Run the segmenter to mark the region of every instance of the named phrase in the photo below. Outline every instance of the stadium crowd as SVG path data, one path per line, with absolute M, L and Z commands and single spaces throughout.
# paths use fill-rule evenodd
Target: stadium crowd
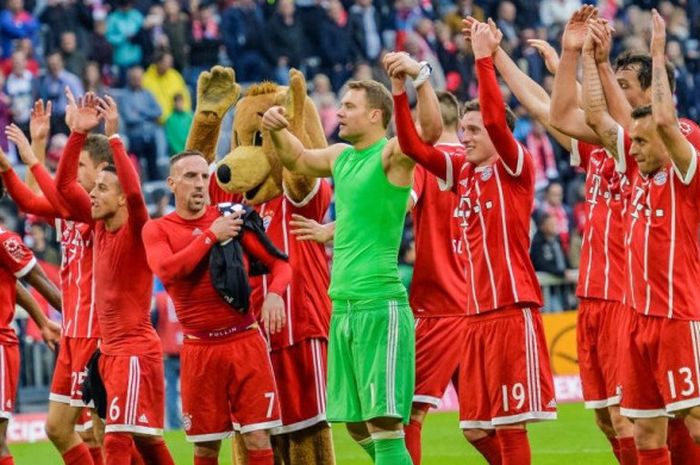
M 105 2 L 50 1 L 24 4 L 22 0 L 9 0 L 0 15 L 2 44 L 0 118 L 3 127 L 13 123 L 28 135 L 31 115 L 37 98 L 52 103 L 51 132 L 46 165 L 53 171 L 70 139 L 65 109 L 72 104 L 63 89 L 68 88 L 75 96 L 91 92 L 114 97 L 113 109 L 130 158 L 139 166 L 151 218 L 160 218 L 173 210 L 173 203 L 163 181 L 169 157 L 182 152 L 192 123 L 198 76 L 216 64 L 233 66 L 237 81 L 245 85 L 267 79 L 288 85 L 290 67 L 301 69 L 310 84 L 309 94 L 317 106 L 328 142 L 339 141 L 337 107 L 349 80 L 373 79 L 391 85 L 381 61 L 392 50 L 404 51 L 432 66 L 431 83 L 436 90 L 450 90 L 461 102 L 478 97 L 475 60 L 468 42 L 462 39 L 462 19 L 470 16 L 481 22 L 490 16 L 503 34 L 502 48 L 522 70 L 551 95 L 558 62 L 557 52 L 564 25 L 583 4 L 577 0 L 432 2 L 419 0 L 341 2 L 236 0 L 226 3 L 168 0 L 161 4 L 148 0 Z M 531 221 L 532 245 L 530 255 L 535 269 L 548 279 L 546 310 L 557 311 L 577 307 L 574 289 L 586 222 L 585 172 L 570 165 L 569 154 L 519 102 L 503 82 L 499 89 L 518 117 L 513 133 L 534 158 L 535 200 Z M 667 23 L 667 58 L 675 66 L 676 104 L 679 117 L 700 120 L 700 42 L 700 1 L 620 1 L 598 1 L 599 14 L 614 27 L 612 57 L 625 50 L 648 51 L 651 32 L 649 8 L 656 8 Z M 54 230 L 37 217 L 21 213 L 7 200 L 0 204 L 0 226 L 17 231 L 51 275 L 61 261 Z M 410 215 L 406 222 L 399 259 L 402 276 L 408 288 L 416 249 Z M 2 132 L 0 145 L 21 172 L 17 149 Z M 169 305 L 153 297 L 154 324 L 163 323 Z M 40 339 L 38 329 L 22 324 L 23 337 Z M 231 139 L 223 130 L 218 152 L 226 154 Z

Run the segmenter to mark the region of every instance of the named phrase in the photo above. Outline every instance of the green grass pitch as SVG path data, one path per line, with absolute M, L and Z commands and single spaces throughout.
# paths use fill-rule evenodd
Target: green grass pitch
M 616 462 L 604 437 L 595 427 L 592 412 L 583 409 L 582 404 L 564 404 L 559 407 L 559 417 L 557 421 L 531 425 L 529 429 L 533 452 L 533 465 L 612 465 Z M 458 429 L 457 413 L 433 413 L 428 416 L 423 432 L 423 465 L 482 465 L 486 463 L 466 442 Z M 47 443 L 19 444 L 10 446 L 17 465 L 61 465 L 62 461 L 51 445 Z M 355 445 L 341 426 L 335 425 L 334 431 L 337 465 L 372 465 L 362 449 Z M 177 464 L 182 465 L 192 464 L 192 445 L 186 443 L 182 432 L 176 431 L 166 433 L 166 440 Z M 231 465 L 230 445 L 226 442 L 220 457 L 219 465 Z

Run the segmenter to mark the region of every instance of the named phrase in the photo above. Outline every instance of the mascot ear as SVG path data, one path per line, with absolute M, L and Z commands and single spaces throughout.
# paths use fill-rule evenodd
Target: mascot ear
M 304 111 L 307 92 L 306 82 L 302 73 L 298 70 L 292 68 L 289 73 L 289 84 L 284 104 L 287 115 L 292 127 L 292 132 L 296 135 L 304 133 Z

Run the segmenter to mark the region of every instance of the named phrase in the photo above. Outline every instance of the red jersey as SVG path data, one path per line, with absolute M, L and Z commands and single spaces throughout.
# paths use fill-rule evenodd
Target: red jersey
M 698 132 L 697 128 L 682 123 L 681 127 L 695 153 L 684 178 L 671 161 L 655 172 L 646 175 L 639 172 L 636 162 L 629 152 L 631 144 L 627 133 L 619 139 L 624 145 L 617 169 L 628 178 L 630 183 L 625 214 L 626 278 L 626 303 L 645 315 L 685 320 L 700 320 L 700 290 L 697 280 L 700 275 L 700 250 L 698 246 L 698 231 L 700 227 L 700 176 L 696 172 L 698 163 L 693 134 Z
M 44 166 L 39 163 L 32 166 L 31 171 L 45 196 L 35 194 L 11 169 L 3 173 L 3 179 L 10 195 L 22 211 L 47 218 L 49 222 L 56 225 L 62 256 L 60 271 L 60 283 L 63 307 L 62 315 L 63 335 L 67 337 L 82 338 L 99 337 L 99 326 L 94 304 L 94 289 L 92 280 L 93 244 L 93 228 L 88 224 L 73 221 L 69 210 L 65 208 L 53 180 Z
M 128 219 L 117 231 L 108 231 L 102 221 L 95 223 L 93 277 L 94 283 L 95 307 L 99 321 L 102 339 L 101 351 L 108 355 L 140 355 L 161 356 L 162 350 L 158 337 L 150 321 L 150 313 L 153 282 L 153 275 L 147 263 L 145 249 L 141 234 L 143 227 L 149 218 L 147 209 L 141 190 L 139 178 L 118 136 L 112 136 L 109 141 L 122 190 L 126 198 Z M 79 217 L 84 218 L 90 215 L 90 201 L 85 190 L 78 185 L 76 179 L 80 144 L 76 144 L 79 150 L 66 150 L 61 158 L 67 158 L 66 168 L 75 166 L 76 170 L 66 169 L 65 177 L 57 181 L 60 193 Z M 71 134 L 71 138 L 86 138 L 82 135 Z
M 413 209 L 416 256 L 410 291 L 409 302 L 415 316 L 420 318 L 454 316 L 464 315 L 467 305 L 466 256 L 460 228 L 452 218 L 457 217 L 459 198 L 451 192 L 446 192 L 441 189 L 439 179 L 417 164 L 414 173 L 414 180 L 411 195 L 414 201 Z M 436 148 L 451 157 L 464 156 L 464 147 L 460 144 L 437 144 Z
M 331 303 L 328 295 L 329 279 L 328 263 L 324 245 L 311 241 L 299 241 L 290 231 L 289 222 L 292 218 L 291 214 L 297 214 L 321 223 L 331 201 L 332 189 L 327 181 L 319 179 L 307 198 L 296 204 L 284 194 L 262 204 L 253 206 L 262 218 L 267 234 L 276 247 L 288 255 L 291 269 L 297 271 L 292 274 L 291 284 L 283 295 L 287 316 L 287 323 L 282 332 L 271 335 L 269 343 L 273 349 L 286 347 L 308 338 L 327 338 L 330 321 Z M 250 281 L 252 289 L 251 302 L 253 310 L 259 315 L 265 297 L 270 290 L 270 281 L 275 279 L 274 273 L 258 277 L 253 277 Z M 212 202 L 237 201 L 240 197 L 223 192 L 214 181 L 211 186 Z
M 468 285 L 466 314 L 478 314 L 514 305 L 541 306 L 542 299 L 539 284 L 529 256 L 530 242 L 530 214 L 533 208 L 535 172 L 532 158 L 524 147 L 517 142 L 507 125 L 504 110 L 504 104 L 496 78 L 492 58 L 477 59 L 477 72 L 479 85 L 479 97 L 484 125 L 499 155 L 493 163 L 477 167 L 468 162 L 465 155 L 450 157 L 420 140 L 411 118 L 406 95 L 394 96 L 399 142 L 403 153 L 413 158 L 443 181 L 444 187 L 458 194 L 460 198 L 457 208 L 467 260 L 466 277 Z
M 213 245 L 217 243 L 215 235 L 209 228 L 216 219 L 221 216 L 216 206 L 208 206 L 205 213 L 199 218 L 191 220 L 182 219 L 175 211 L 159 219 L 149 221 L 143 231 L 144 240 L 147 245 L 149 264 L 163 284 L 173 300 L 178 318 L 186 333 L 208 331 L 252 325 L 255 321 L 253 313 L 243 314 L 235 310 L 221 297 L 213 286 L 209 266 L 209 253 Z M 283 295 L 288 285 L 291 272 L 284 272 L 288 265 L 283 260 L 276 260 L 267 252 L 254 234 L 243 234 L 240 239 L 244 249 L 262 261 L 279 275 L 271 290 L 279 295 Z
M 583 232 L 578 284 L 576 293 L 577 297 L 600 299 L 621 302 L 624 294 L 624 284 L 618 277 L 624 273 L 624 244 L 619 240 L 623 235 L 622 210 L 623 201 L 620 189 L 621 175 L 615 168 L 615 161 L 603 147 L 589 144 L 572 139 L 571 165 L 582 168 L 586 171 L 585 190 L 586 227 Z
M 17 337 L 11 325 L 15 312 L 17 279 L 23 277 L 29 273 L 37 263 L 33 253 L 22 241 L 18 235 L 0 227 L 0 344 L 17 344 Z

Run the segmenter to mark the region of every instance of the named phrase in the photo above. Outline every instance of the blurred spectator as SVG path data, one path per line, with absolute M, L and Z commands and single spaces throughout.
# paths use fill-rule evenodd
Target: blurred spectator
M 114 52 L 113 58 L 114 64 L 118 66 L 120 72 L 119 79 L 122 83 L 124 78 L 129 67 L 140 64 L 143 56 L 143 52 L 141 44 L 141 33 L 144 20 L 144 15 L 133 7 L 131 0 L 117 0 L 117 9 L 108 15 L 106 25 L 106 32 L 105 36 L 113 48 Z
M 58 162 L 62 154 L 68 139 L 67 134 L 56 134 L 50 138 L 49 145 L 47 149 L 46 160 L 47 167 L 51 170 L 55 172 L 57 168 Z
M 98 63 L 91 61 L 85 67 L 83 74 L 83 83 L 85 92 L 93 92 L 100 96 L 104 96 L 107 92 L 107 88 L 104 84 Z
M 91 52 L 89 55 L 90 60 L 97 62 L 99 64 L 102 74 L 112 65 L 113 57 L 113 49 L 111 44 L 106 37 L 106 30 L 107 28 L 105 20 L 95 21 L 95 26 L 94 31 L 90 39 L 91 41 Z
M 39 90 L 38 83 L 32 74 L 26 68 L 26 59 L 24 53 L 19 51 L 12 54 L 12 71 L 7 78 L 5 84 L 5 92 L 10 99 L 10 104 L 12 117 L 12 121 L 20 127 L 25 133 L 29 134 L 29 122 L 34 101 L 38 98 Z
M 197 79 L 201 72 L 208 70 L 219 62 L 219 52 L 222 42 L 221 35 L 219 29 L 219 19 L 216 13 L 216 3 L 202 3 L 199 6 L 197 11 L 193 13 L 192 21 L 188 37 L 188 45 L 190 53 L 189 66 L 185 75 L 187 84 L 189 85 L 192 92 L 196 92 Z
M 532 129 L 526 137 L 526 145 L 533 158 L 535 169 L 535 189 L 538 191 L 544 188 L 552 181 L 559 177 L 553 145 L 544 127 L 537 121 L 532 121 Z
M 399 253 L 399 265 L 398 263 L 399 276 L 404 286 L 409 292 L 412 279 L 415 260 L 415 242 L 412 237 L 410 239 L 402 243 Z
M 335 131 L 338 125 L 338 120 L 337 113 L 339 106 L 339 102 L 331 87 L 330 81 L 328 77 L 322 74 L 317 74 L 313 81 L 313 85 L 314 89 L 310 96 L 315 105 L 318 110 L 321 121 L 326 137 L 330 137 Z
M 34 59 L 33 54 L 33 46 L 30 39 L 22 39 L 16 43 L 16 48 L 12 55 L 12 56 L 5 58 L 0 66 L 0 68 L 5 75 L 6 76 L 12 72 L 15 53 L 20 52 L 25 58 L 25 68 L 31 72 L 34 77 L 38 77 L 40 72 L 40 66 L 37 60 Z
M 156 133 L 161 129 L 158 124 L 158 119 L 162 114 L 160 106 L 153 95 L 143 84 L 144 76 L 143 69 L 139 66 L 131 68 L 128 72 L 128 86 L 118 94 L 120 115 L 124 121 L 125 127 L 124 131 L 128 139 L 129 151 L 134 154 L 140 159 L 145 160 L 147 168 L 147 179 L 152 180 L 160 179 L 157 161 Z
M 46 230 L 47 226 L 43 221 L 32 222 L 30 233 L 31 237 L 31 248 L 37 259 L 55 265 L 60 264 L 60 254 L 57 248 L 48 243 L 46 235 Z
M 78 76 L 82 76 L 87 62 L 87 58 L 77 47 L 77 43 L 76 34 L 71 31 L 66 31 L 61 36 L 61 53 L 66 70 Z
M 236 71 L 237 79 L 242 82 L 255 82 L 271 78 L 271 66 L 267 55 L 264 51 L 264 44 L 267 39 L 265 25 L 262 10 L 255 0 L 239 0 L 231 2 L 224 12 L 222 18 L 222 32 L 227 54 Z
M 169 49 L 169 40 L 164 28 L 165 14 L 163 6 L 159 4 L 155 4 L 150 7 L 147 17 L 146 15 L 143 25 L 143 41 L 142 46 L 143 54 L 142 63 L 148 63 L 152 61 L 155 53 L 159 51 Z
M 192 109 L 190 93 L 181 74 L 177 70 L 173 68 L 173 56 L 168 52 L 161 52 L 159 56 L 155 57 L 155 63 L 150 65 L 143 76 L 142 82 L 143 88 L 148 90 L 154 96 L 160 107 L 161 113 L 159 120 L 160 125 L 164 123 L 173 111 L 174 97 L 178 94 L 182 95 L 184 100 L 184 107 L 188 112 Z
M 169 155 L 171 156 L 184 150 L 187 138 L 193 119 L 193 112 L 185 109 L 184 99 L 181 94 L 176 94 L 174 98 L 174 107 L 173 111 L 165 123 L 165 133 L 168 145 Z
M 517 10 L 515 5 L 509 1 L 504 1 L 499 4 L 497 18 L 496 22 L 503 34 L 503 39 L 502 46 L 510 55 L 519 46 L 519 36 L 518 29 L 516 25 L 516 20 Z
M 275 79 L 278 83 L 287 85 L 288 81 L 288 72 L 291 67 L 299 69 L 305 56 L 304 52 L 307 46 L 303 28 L 295 13 L 294 0 L 279 0 L 277 4 L 277 10 L 267 24 L 267 45 L 275 67 Z
M 5 84 L 6 82 L 5 75 L 0 71 L 0 127 L 3 128 L 10 124 L 12 115 L 11 112 L 11 99 L 5 91 Z M 4 131 L 0 131 L 0 148 L 7 153 L 9 149 L 7 136 Z
M 39 23 L 35 17 L 29 12 L 25 10 L 23 0 L 7 0 L 6 9 L 0 11 L 0 37 L 2 41 L 2 58 L 10 57 L 13 51 L 13 43 L 18 40 L 23 39 L 30 39 L 35 45 L 38 41 Z
M 320 43 L 322 63 L 328 74 L 333 91 L 338 91 L 351 75 L 354 63 L 359 54 L 357 47 L 352 38 L 352 31 L 348 21 L 349 17 L 340 0 L 332 0 L 328 2 L 327 17 L 321 26 L 321 39 Z
M 81 80 L 78 76 L 65 70 L 61 53 L 57 51 L 50 53 L 47 59 L 48 72 L 41 78 L 40 83 L 39 92 L 42 99 L 51 101 L 53 105 L 51 117 L 51 129 L 53 134 L 61 132 L 68 134 L 69 130 L 65 122 L 65 115 L 67 104 L 67 98 L 65 94 L 65 88 L 68 87 L 75 97 L 81 96 L 84 92 Z
M 573 278 L 567 256 L 558 233 L 557 219 L 547 212 L 542 212 L 537 219 L 538 228 L 532 240 L 530 255 L 535 271 L 547 273 L 559 278 Z M 570 292 L 567 285 L 549 285 L 549 300 L 545 309 L 552 311 L 560 311 L 570 307 Z
M 553 27 L 557 30 L 562 30 L 563 27 L 576 10 L 581 7 L 581 0 L 541 0 L 539 11 L 541 24 L 549 29 Z
M 92 13 L 88 3 L 82 0 L 48 0 L 47 5 L 39 17 L 40 23 L 48 25 L 47 46 L 48 50 L 53 50 L 60 47 L 63 33 L 69 31 L 75 33 L 81 50 L 89 49 L 91 44 L 90 39 L 90 31 L 92 31 L 94 26 Z
M 183 72 L 188 64 L 188 58 L 189 48 L 187 40 L 189 25 L 189 20 L 187 15 L 181 11 L 180 3 L 176 0 L 166 0 L 164 3 L 165 20 L 164 18 L 163 29 L 168 38 L 169 48 L 173 56 L 174 66 L 178 71 Z
M 544 198 L 540 211 L 551 216 L 555 223 L 563 249 L 567 254 L 569 249 L 570 227 L 571 218 L 570 207 L 564 204 L 563 186 L 558 182 L 551 182 L 546 188 Z
M 470 15 L 482 23 L 486 18 L 483 8 L 475 4 L 474 0 L 457 0 L 455 8 L 451 11 L 447 13 L 443 19 L 450 29 L 452 34 L 460 34 L 463 27 L 462 20 Z
M 381 17 L 380 12 L 373 6 L 373 0 L 356 0 L 354 4 L 350 9 L 350 23 L 355 45 L 360 52 L 363 59 L 372 62 L 378 59 L 382 49 L 382 42 Z

